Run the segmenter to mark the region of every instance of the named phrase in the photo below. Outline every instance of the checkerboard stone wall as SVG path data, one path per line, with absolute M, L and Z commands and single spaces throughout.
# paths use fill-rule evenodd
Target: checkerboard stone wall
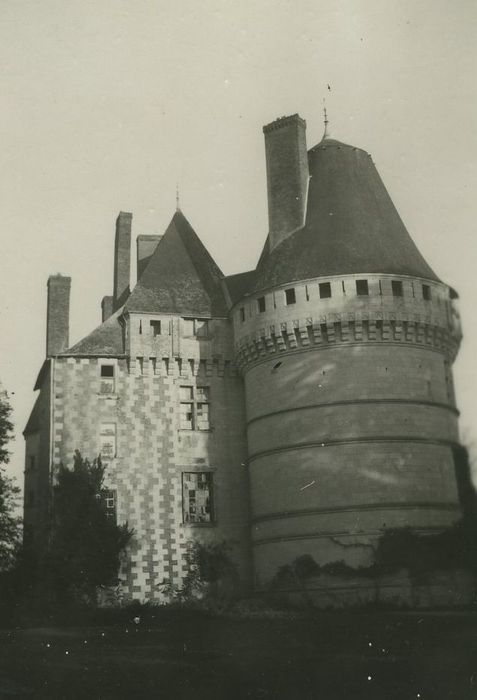
M 199 361 L 191 362 L 170 357 L 103 360 L 115 364 L 115 392 L 109 395 L 99 393 L 101 358 L 67 358 L 55 359 L 54 380 L 54 464 L 71 464 L 75 448 L 91 460 L 100 453 L 99 435 L 101 423 L 116 423 L 116 456 L 107 464 L 107 488 L 116 489 L 118 522 L 128 522 L 135 534 L 121 570 L 125 596 L 146 600 L 161 599 L 163 582 L 180 587 L 187 572 L 186 552 L 189 542 L 227 542 L 243 583 L 249 578 L 248 523 L 245 463 L 244 404 L 242 382 L 230 362 Z M 216 524 L 196 526 L 183 524 L 182 508 L 182 471 L 204 471 L 213 470 Z M 212 429 L 208 431 L 182 431 L 179 427 L 179 386 L 185 382 L 196 386 L 197 382 L 210 387 Z

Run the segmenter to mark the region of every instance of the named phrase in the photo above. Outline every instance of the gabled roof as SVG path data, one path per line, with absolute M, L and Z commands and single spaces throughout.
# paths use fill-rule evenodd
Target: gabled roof
M 269 254 L 265 253 L 259 262 L 254 291 L 299 280 L 342 274 L 365 273 L 384 273 L 415 276 L 434 280 L 438 279 L 418 250 L 406 229 L 368 153 L 360 149 L 326 138 L 308 152 L 310 179 L 305 226 L 288 237 Z
M 125 311 L 141 313 L 172 313 L 184 316 L 227 317 L 227 304 L 221 284 L 224 276 L 182 213 L 178 210 L 174 215 L 165 233 L 158 244 L 146 268 L 125 305 Z
M 70 348 L 61 353 L 61 356 L 116 356 L 124 354 L 123 334 L 121 325 L 119 319 L 123 311 L 123 306 L 115 312 L 115 313 L 83 339 Z
M 40 402 L 41 394 L 38 394 L 34 406 L 32 410 L 25 428 L 22 435 L 26 435 L 31 433 L 36 432 L 40 429 Z

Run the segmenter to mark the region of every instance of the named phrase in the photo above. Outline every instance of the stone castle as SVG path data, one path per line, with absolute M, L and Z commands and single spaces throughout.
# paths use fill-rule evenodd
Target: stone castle
M 442 530 L 461 517 L 453 454 L 459 440 L 452 368 L 461 338 L 455 291 L 439 279 L 417 249 L 398 214 L 368 153 L 330 138 L 326 128 L 322 142 L 307 151 L 305 121 L 294 114 L 264 126 L 268 188 L 269 230 L 256 270 L 224 276 L 181 211 L 177 210 L 163 235 L 137 237 L 137 284 L 130 292 L 131 213 L 120 212 L 116 222 L 113 294 L 102 300 L 102 322 L 91 334 L 70 348 L 68 337 L 70 278 L 57 275 L 48 280 L 47 351 L 35 388 L 39 393 L 26 428 L 25 529 L 40 548 L 46 537 L 51 487 L 58 464 L 70 464 L 75 448 L 91 459 L 100 454 L 107 467 L 105 506 L 119 523 L 127 521 L 136 533 L 120 576 L 126 596 L 148 600 L 160 599 L 164 583 L 180 587 L 187 570 L 188 543 L 227 543 L 244 587 L 264 591 L 279 568 L 306 553 L 319 563 L 343 561 L 354 567 L 369 563 L 373 544 L 387 529 L 406 526 L 423 533 Z

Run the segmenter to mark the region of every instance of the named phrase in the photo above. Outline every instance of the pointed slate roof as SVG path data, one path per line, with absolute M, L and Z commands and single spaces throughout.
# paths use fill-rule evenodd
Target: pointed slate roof
M 70 348 L 61 353 L 61 356 L 113 356 L 124 355 L 123 334 L 119 319 L 123 311 L 123 306 L 110 317 L 83 339 Z
M 306 219 L 304 227 L 288 237 L 270 253 L 265 252 L 258 264 L 254 291 L 294 281 L 332 275 L 360 273 L 384 273 L 415 276 L 433 280 L 439 280 L 416 247 L 405 227 L 369 155 L 365 151 L 326 137 L 308 153 L 310 176 Z
M 227 317 L 227 305 L 222 285 L 224 276 L 181 211 L 176 211 L 165 233 L 158 244 L 146 268 L 125 305 L 125 311 L 148 313 L 172 313 L 184 316 Z
M 252 270 L 232 275 L 226 277 L 225 281 L 230 297 L 232 305 L 238 301 L 247 293 L 248 293 L 253 286 L 256 275 L 256 270 Z

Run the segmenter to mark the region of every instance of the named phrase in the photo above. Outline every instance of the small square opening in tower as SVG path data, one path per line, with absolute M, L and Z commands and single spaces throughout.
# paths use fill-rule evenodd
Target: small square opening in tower
M 330 282 L 325 282 L 323 283 L 319 283 L 319 290 L 320 298 L 329 298 L 332 296 L 331 291 L 331 286 Z
M 159 320 L 151 320 L 150 322 L 150 326 L 153 337 L 161 335 L 161 321 Z
M 430 301 L 431 299 L 431 289 L 429 285 L 425 284 L 423 284 L 422 287 L 422 291 L 423 299 L 427 301 Z
M 285 295 L 286 305 L 296 304 L 296 297 L 295 290 L 294 288 L 290 288 L 285 290 Z
M 356 280 L 356 292 L 358 296 L 368 296 L 369 294 L 368 280 L 364 279 L 359 279 L 361 280 Z
M 265 297 L 259 297 L 257 300 L 258 311 L 261 313 L 266 311 L 266 306 Z
M 402 281 L 396 280 L 392 280 L 391 284 L 392 286 L 392 290 L 393 296 L 398 297 L 402 297 L 403 295 L 403 285 Z

